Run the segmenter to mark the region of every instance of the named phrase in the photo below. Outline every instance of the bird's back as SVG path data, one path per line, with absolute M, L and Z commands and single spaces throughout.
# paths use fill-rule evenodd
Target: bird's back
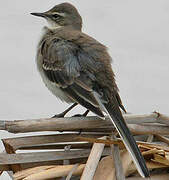
M 61 86 L 65 87 L 72 84 L 75 78 L 81 77 L 86 72 L 91 76 L 88 78 L 84 78 L 88 87 L 91 83 L 91 89 L 99 90 L 103 88 L 105 92 L 100 92 L 100 94 L 106 94 L 107 97 L 103 98 L 111 99 L 112 94 L 116 96 L 120 107 L 125 110 L 121 102 L 120 97 L 118 94 L 118 89 L 115 80 L 114 74 L 111 67 L 111 58 L 108 53 L 106 47 L 93 38 L 79 31 L 69 28 L 60 28 L 52 29 L 45 27 L 45 32 L 38 46 L 37 63 L 38 69 L 41 75 L 44 82 L 47 86 L 50 91 L 58 97 L 64 101 L 68 102 L 72 102 L 69 98 L 65 98 L 65 94 L 58 92 L 54 89 Z M 51 69 L 60 71 L 60 70 L 64 71 L 64 66 L 65 68 L 67 64 L 67 69 L 72 70 L 68 76 L 70 80 L 66 81 L 69 83 L 59 85 L 59 74 L 55 79 L 55 83 L 52 82 L 52 76 L 48 74 L 48 78 L 44 72 L 44 67 L 46 71 Z M 56 81 L 58 81 L 58 83 L 56 86 Z M 70 78 L 72 74 L 73 78 Z M 70 69 L 70 64 L 72 65 Z
M 86 58 L 85 61 L 83 57 L 78 59 L 80 62 L 82 58 L 86 63 L 90 63 L 90 66 L 86 66 L 86 68 L 89 68 L 93 73 L 97 73 L 98 81 L 100 81 L 100 83 L 103 83 L 103 86 L 108 86 L 113 88 L 111 89 L 118 91 L 117 85 L 116 85 L 113 71 L 112 70 L 111 64 L 112 60 L 107 51 L 107 48 L 102 44 L 93 38 L 79 31 L 73 29 L 67 28 L 50 29 L 46 27 L 46 32 L 42 38 L 39 44 L 40 52 L 45 51 L 49 51 L 49 45 L 50 47 L 52 41 L 56 43 L 54 44 L 57 45 L 61 44 L 60 40 L 61 41 L 64 43 L 71 45 L 73 50 L 79 51 L 80 51 L 86 54 Z M 102 77 L 104 76 L 104 82 L 102 78 Z M 90 60 L 86 59 L 89 58 Z M 94 69 L 91 68 L 94 67 Z M 64 46 L 60 47 L 61 48 Z

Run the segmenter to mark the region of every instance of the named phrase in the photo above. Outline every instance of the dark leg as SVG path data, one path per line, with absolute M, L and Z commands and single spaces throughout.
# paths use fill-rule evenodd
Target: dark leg
M 74 104 L 64 111 L 62 113 L 58 114 L 57 114 L 51 118 L 62 118 L 63 117 L 71 110 L 76 106 L 78 105 L 78 103 L 74 103 Z
M 72 117 L 86 117 L 89 112 L 90 112 L 90 110 L 86 110 L 83 114 L 77 114 Z M 80 129 L 78 135 L 81 135 L 82 131 L 82 129 Z
M 89 110 L 85 110 L 87 111 L 83 114 L 81 115 L 85 117 L 87 116 L 87 115 L 90 111 Z
M 72 116 L 74 117 L 86 117 L 87 115 L 87 114 L 91 111 L 87 110 L 82 114 L 76 114 Z

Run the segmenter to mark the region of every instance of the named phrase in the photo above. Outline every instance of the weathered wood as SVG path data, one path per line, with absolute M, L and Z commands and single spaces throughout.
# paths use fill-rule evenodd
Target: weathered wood
M 0 129 L 3 130 L 14 133 L 18 133 L 44 131 L 73 131 L 84 130 L 89 129 L 87 130 L 94 129 L 110 128 L 113 127 L 113 126 L 111 122 L 107 117 L 106 120 L 100 119 L 101 118 L 94 116 L 89 117 L 79 117 L 61 118 L 55 119 L 57 118 L 51 118 L 30 120 L 26 120 L 4 121 L 0 121 Z M 139 124 L 144 123 L 161 123 L 169 125 L 169 117 L 157 113 L 153 113 L 149 115 L 124 115 L 124 117 L 129 125 L 130 130 L 136 134 L 139 127 L 139 134 L 143 133 L 147 133 L 152 134 L 156 132 L 159 134 L 169 134 L 169 127 L 167 126 L 165 127 L 161 125 L 155 126 L 156 125 L 151 125 L 151 130 L 150 128 L 149 130 L 150 126 L 146 129 L 147 124 L 143 126 L 139 125 L 134 125 L 139 123 Z M 131 126 L 131 122 L 132 124 L 134 123 L 135 124 Z
M 36 146 L 34 147 L 39 147 L 41 145 L 45 145 L 54 143 L 75 142 L 77 137 L 80 135 L 78 134 L 73 133 L 70 133 L 66 134 L 59 134 L 47 135 L 33 136 L 21 137 L 13 138 L 3 139 L 3 143 L 4 142 L 8 144 L 14 148 L 12 149 L 26 149 L 30 147 L 30 148 Z M 104 133 L 100 133 L 102 134 L 82 134 L 79 136 L 85 137 L 89 137 L 98 138 L 104 135 Z
M 7 171 L 11 170 L 11 167 L 7 165 L 4 165 L 0 166 L 0 177 L 1 175 L 3 172 L 3 171 Z M 5 150 L 0 153 L 4 154 L 2 153 L 6 154 L 6 150 Z
M 63 160 L 59 160 L 55 161 L 51 160 L 53 161 L 36 162 L 26 163 L 20 164 L 20 165 L 22 169 L 22 170 L 30 168 L 42 166 L 57 165 L 63 165 Z M 72 159 L 68 160 L 70 161 L 70 164 L 84 163 L 86 162 L 88 157 L 79 158 L 77 157 L 76 159 Z M 9 165 L 0 165 L 0 171 L 11 171 L 11 169 Z
M 149 124 L 140 125 L 138 124 L 131 124 L 127 125 L 129 126 L 131 132 L 135 134 L 155 134 L 168 135 L 169 133 L 169 126 L 159 125 L 155 124 L 157 125 Z
M 113 144 L 111 145 L 112 155 L 114 163 L 115 172 L 116 180 L 125 180 L 125 176 L 123 170 L 121 159 L 120 154 L 120 150 L 118 145 L 114 144 L 113 146 Z M 114 136 L 112 136 L 112 141 L 113 139 L 116 140 L 116 137 Z
M 169 180 L 169 174 L 160 174 L 158 175 L 152 175 L 151 178 L 148 179 L 152 180 Z M 143 178 L 141 177 L 130 177 L 125 180 L 143 180 Z
M 71 178 L 77 169 L 80 165 L 81 164 L 75 164 L 72 168 L 71 170 L 68 174 L 66 178 L 66 180 L 71 180 Z M 85 166 L 84 165 L 84 167 L 85 167 Z
M 103 158 L 106 155 L 110 155 L 110 148 L 106 147 L 116 143 L 121 149 L 125 148 L 121 140 L 117 138 L 117 141 L 105 140 L 99 140 L 100 137 L 110 135 L 114 127 L 107 117 L 105 120 L 104 120 L 94 116 L 92 117 L 80 117 L 44 119 L 26 120 L 4 121 L 0 121 L 0 130 L 5 130 L 9 132 L 16 133 L 32 132 L 45 131 L 65 131 L 67 132 L 62 134 L 48 135 L 34 136 L 19 138 L 4 139 L 3 141 L 6 147 L 8 153 L 13 153 L 11 154 L 0 154 L 0 170 L 12 170 L 16 172 L 18 170 L 41 165 L 49 165 L 56 164 L 63 165 L 63 160 L 69 160 L 71 165 L 78 163 L 87 163 L 87 157 L 89 156 L 92 143 L 98 144 L 96 143 L 102 143 L 105 145 L 105 149 L 102 155 Z M 144 134 L 144 141 L 146 140 L 149 134 L 149 138 L 150 142 L 153 134 L 155 142 L 157 139 L 168 144 L 169 144 L 169 137 L 165 137 L 169 134 L 169 117 L 155 112 L 155 113 L 144 115 L 137 115 L 125 114 L 124 117 L 132 133 L 140 137 Z M 151 155 L 156 161 L 161 162 L 159 158 L 163 158 L 164 161 L 167 156 L 168 158 L 169 147 L 165 145 L 161 145 L 150 143 L 142 142 L 138 142 L 138 143 L 142 152 L 147 161 Z M 39 150 L 56 149 L 57 151 L 25 153 L 14 154 L 16 150 Z M 127 174 L 135 172 L 136 170 L 133 164 L 127 171 Z M 70 151 L 66 152 L 62 151 L 66 145 L 71 145 Z M 166 164 L 159 164 L 154 168 L 167 167 L 168 165 L 168 160 Z M 165 158 L 161 153 L 165 151 L 165 152 L 167 154 Z M 157 152 L 157 154 L 149 154 L 151 150 L 155 153 Z M 82 130 L 82 134 L 78 135 L 79 130 Z M 148 168 L 153 168 L 148 165 Z M 72 170 L 69 177 L 71 177 Z
M 169 138 L 164 136 L 158 135 L 156 133 L 155 137 L 159 140 L 168 144 L 169 146 Z
M 97 117 L 85 117 L 87 118 L 81 117 L 72 117 L 68 118 L 59 118 L 57 119 L 55 118 L 31 120 L 24 120 L 6 121 L 4 124 L 4 121 L 1 121 L 0 124 L 2 123 L 3 125 L 5 124 L 4 128 L 1 129 L 9 132 L 16 133 L 30 132 L 45 131 L 53 131 L 80 130 L 83 126 L 83 129 L 90 129 L 98 127 L 103 127 L 103 125 L 105 125 L 106 120 L 102 120 Z M 111 124 L 109 121 L 109 125 Z M 82 125 L 80 124 L 83 123 Z M 1 124 L 0 126 L 1 128 Z
M 57 177 L 67 176 L 67 175 L 71 170 L 74 166 L 75 165 L 63 165 L 65 166 L 45 167 L 39 167 L 42 169 L 33 168 L 26 170 L 23 171 L 15 174 L 14 177 L 15 180 L 22 180 L 20 179 L 27 180 L 38 180 L 55 179 Z M 85 164 L 82 164 L 77 167 L 77 168 L 73 173 L 73 175 L 80 175 L 82 172 L 84 168 Z
M 52 161 L 68 159 L 74 159 L 79 158 L 88 157 L 90 150 L 88 149 L 86 150 L 71 151 L 69 152 L 60 151 L 44 152 L 39 152 L 27 153 L 9 154 L 0 154 L 0 165 L 18 164 L 28 163 L 39 162 Z M 107 148 L 106 148 L 103 153 L 103 155 L 108 155 L 110 152 L 111 151 Z
M 149 135 L 146 142 L 151 142 L 149 143 L 153 142 L 154 137 L 153 133 L 152 135 Z
M 57 144 L 45 145 L 41 145 L 37 146 L 39 145 L 36 146 L 36 145 L 28 147 L 22 147 L 18 149 L 21 150 L 50 150 L 48 149 L 53 150 L 55 149 L 59 150 L 64 149 L 65 146 L 70 145 L 71 147 L 71 149 L 88 149 L 92 147 L 92 144 L 90 143 L 79 143 L 81 144 L 75 143 L 64 143 L 62 144 Z
M 81 180 L 92 180 L 93 178 L 97 167 L 100 159 L 102 155 L 102 153 L 104 149 L 105 144 L 98 143 L 94 143 L 92 148 L 88 159 L 84 170 L 80 179 Z M 104 139 L 102 140 L 106 139 L 106 137 L 103 137 L 99 139 Z
M 114 162 L 112 158 L 112 156 L 105 156 L 107 157 L 103 157 L 100 161 L 96 170 L 93 180 L 115 180 L 115 175 L 114 177 L 115 171 L 114 166 Z M 113 173 L 113 177 L 112 175 Z
M 146 161 L 147 168 L 150 169 L 157 169 L 164 168 L 168 168 L 168 166 L 163 164 L 158 163 L 150 161 Z M 132 172 L 136 171 L 136 167 L 134 163 L 133 163 L 129 166 L 128 171 L 134 173 Z
M 55 165 L 63 165 L 63 160 L 59 160 L 55 161 L 49 161 L 39 162 L 29 163 L 25 163 L 21 164 L 22 169 L 26 169 L 40 166 Z M 77 164 L 86 163 L 88 157 L 78 158 L 78 157 L 75 159 L 70 159 L 69 158 L 70 164 Z
M 27 169 L 24 171 L 23 171 L 16 173 L 15 177 L 19 179 L 25 177 L 27 176 L 25 175 L 33 174 L 30 172 L 37 172 L 38 174 L 38 171 L 35 171 L 40 168 L 40 169 L 45 168 L 45 165 L 43 166 L 42 167 L 43 163 L 40 167 L 40 165 L 37 167 L 32 168 L 28 169 Z M 157 163 L 149 162 L 147 162 L 147 165 L 149 169 L 153 169 L 167 167 L 167 166 Z M 136 168 L 134 164 L 133 163 L 131 167 L 129 166 L 126 167 L 130 167 L 129 170 L 131 172 L 136 171 Z M 124 163 L 130 164 L 129 163 L 129 161 L 131 162 L 131 158 L 129 159 L 122 156 Z M 68 168 L 69 166 L 69 170 L 66 172 L 70 172 L 70 170 L 71 170 L 73 166 L 71 165 L 67 165 Z M 112 162 L 107 168 L 105 166 L 106 170 L 107 170 L 107 169 L 112 167 L 113 161 Z M 56 167 L 56 170 L 58 166 L 53 165 L 49 165 L 51 166 L 47 166 L 50 168 L 51 167 Z M 53 175 L 54 178 L 55 176 L 54 172 L 51 168 L 51 171 Z M 59 166 L 62 167 L 67 167 L 65 166 Z M 107 155 L 106 159 L 108 157 Z M 111 177 L 110 179 L 112 179 Z M 98 180 L 97 178 L 96 180 Z M 124 167 L 124 164 L 123 165 Z M 103 170 L 104 172 L 104 169 Z
M 131 164 L 133 163 L 134 164 L 131 156 L 127 150 L 126 151 L 122 151 L 120 155 L 121 155 L 121 160 L 124 174 L 126 175 L 124 176 L 128 176 L 129 175 L 128 170 Z
M 14 174 L 14 176 L 15 180 L 19 180 L 24 178 L 32 174 L 44 171 L 44 170 L 56 167 L 57 166 L 51 165 L 49 166 L 42 166 L 31 168 L 24 170 L 21 171 Z
M 2 140 L 6 151 L 8 154 L 12 154 L 16 152 L 15 151 L 11 145 L 7 143 Z M 18 164 L 12 163 L 14 164 L 10 165 L 10 169 L 14 172 L 17 172 L 21 170 L 21 166 Z M 7 154 L 2 153 L 2 154 L 7 155 Z
M 23 163 L 41 162 L 46 161 L 53 161 L 58 160 L 71 159 L 85 157 L 89 156 L 90 150 L 82 150 L 80 151 L 66 152 L 56 152 L 58 151 L 52 152 L 45 152 L 25 153 L 13 154 L 9 154 L 3 155 L 5 154 L 0 154 L 0 165 L 18 164 Z
M 10 166 L 6 165 L 0 165 L 0 176 L 3 172 L 4 171 L 10 171 L 11 170 Z
M 105 140 L 99 139 L 90 138 L 78 137 L 77 140 L 82 141 L 84 141 L 94 143 L 103 143 L 108 145 L 115 144 L 119 145 L 122 149 L 123 148 L 125 147 L 122 140 L 118 138 L 115 140 L 107 140 L 109 139 Z M 153 148 L 161 149 L 167 151 L 169 151 L 169 147 L 167 146 L 163 146 L 158 144 L 145 142 L 137 141 L 136 141 L 138 145 L 144 145 L 148 147 Z

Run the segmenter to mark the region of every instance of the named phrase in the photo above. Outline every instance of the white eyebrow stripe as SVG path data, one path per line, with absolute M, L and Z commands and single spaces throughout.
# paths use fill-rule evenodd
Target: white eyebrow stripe
M 51 14 L 56 15 L 54 14 L 59 15 L 65 17 L 65 13 L 63 13 L 55 12 Z

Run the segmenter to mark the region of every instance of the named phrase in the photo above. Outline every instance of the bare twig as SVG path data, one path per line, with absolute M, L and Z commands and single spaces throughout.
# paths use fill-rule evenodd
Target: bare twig
M 79 164 L 75 164 L 69 173 L 66 178 L 66 180 L 71 180 L 71 178 L 76 169 L 78 168 Z
M 36 149 L 36 147 L 40 149 L 43 149 L 43 146 L 47 148 L 47 149 L 51 148 L 51 149 L 53 148 L 49 146 L 58 147 L 56 146 L 64 148 L 68 143 L 72 142 L 72 143 L 76 141 L 76 139 L 79 135 L 76 133 L 67 133 L 65 134 L 59 134 L 45 135 L 33 136 L 19 137 L 15 138 L 3 139 L 3 142 L 8 144 L 13 147 L 14 150 L 23 149 Z M 90 137 L 97 138 L 101 137 L 105 135 L 105 133 L 98 134 L 92 133 L 94 134 L 88 133 L 90 134 L 81 134 L 82 137 Z M 61 144 L 55 144 L 57 143 L 63 143 Z M 77 144 L 74 144 L 75 148 Z
M 47 119 L 26 120 L 4 121 L 0 121 L 0 129 L 3 130 L 14 133 L 34 132 L 43 131 L 77 131 L 81 129 L 85 131 L 85 130 L 98 129 L 111 129 L 113 126 L 109 119 L 104 120 L 94 116 L 94 117 L 90 116 L 92 117 L 82 117 L 60 118 L 57 119 L 53 118 Z M 162 115 L 158 113 L 153 113 L 149 115 L 124 115 L 124 117 L 129 124 L 129 128 L 130 128 L 132 132 L 139 134 L 152 134 L 156 133 L 161 134 L 169 134 L 169 127 L 165 127 L 160 125 L 157 126 L 153 125 L 147 127 L 147 129 L 145 125 L 139 125 L 137 124 L 146 123 L 161 123 L 169 125 L 169 117 Z
M 163 142 L 167 143 L 168 145 L 169 143 L 169 138 L 167 138 L 167 137 L 156 134 L 156 136 L 155 134 L 156 138 Z
M 42 152 L 35 152 L 27 153 L 9 154 L 0 154 L 0 165 L 20 164 L 29 163 L 39 162 L 54 161 L 62 160 L 67 159 L 75 159 L 87 157 L 90 153 L 90 149 L 85 149 L 87 150 L 79 150 L 73 151 L 75 150 L 68 152 L 60 151 Z M 110 152 L 108 148 L 105 148 L 103 152 L 103 155 L 109 155 L 109 151 Z
M 77 137 L 77 140 L 81 141 L 85 141 L 93 143 L 103 143 L 108 145 L 115 144 L 119 145 L 122 149 L 123 148 L 125 147 L 121 139 L 113 140 L 107 140 L 97 139 L 91 138 Z M 163 149 L 164 150 L 169 151 L 169 147 L 167 147 L 157 144 L 145 142 L 137 141 L 137 144 L 140 145 L 144 145 L 151 148 Z
M 161 174 L 157 175 L 152 175 L 151 178 L 148 179 L 152 180 L 168 180 L 169 178 L 169 174 Z M 125 180 L 143 180 L 143 178 L 141 177 L 130 177 Z
M 128 125 L 131 132 L 135 134 L 155 134 L 168 135 L 169 133 L 169 126 L 160 125 L 146 124 L 143 125 L 139 124 L 141 125 L 137 124 L 130 124 Z
M 94 174 L 95 172 L 100 159 L 105 145 L 100 143 L 95 143 L 92 148 L 91 152 L 87 161 L 85 168 L 81 177 L 81 180 L 92 180 L 94 176 Z M 102 139 L 106 139 L 106 137 L 102 137 L 104 138 L 100 138 Z
M 44 170 L 37 172 L 33 171 L 33 169 L 31 170 L 35 173 L 31 173 L 31 171 L 29 171 L 29 175 L 25 175 L 27 176 L 24 175 L 28 173 L 24 173 L 27 172 L 26 170 L 22 172 L 21 173 L 23 174 L 16 173 L 14 176 L 15 180 L 21 180 L 19 179 L 28 180 L 45 180 L 54 178 L 58 177 L 67 176 L 68 174 L 74 166 L 75 165 L 65 165 L 63 166 L 57 166 L 53 168 L 48 168 L 45 170 Z M 77 169 L 74 171 L 73 175 L 80 175 L 82 172 L 84 168 L 85 164 L 80 164 L 82 165 L 79 165 Z
M 153 142 L 154 136 L 155 135 L 149 135 L 147 139 L 147 142 L 151 142 L 149 143 Z

